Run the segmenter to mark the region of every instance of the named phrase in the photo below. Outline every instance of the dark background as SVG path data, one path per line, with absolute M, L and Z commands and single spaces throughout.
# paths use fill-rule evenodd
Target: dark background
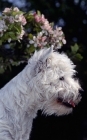
M 67 116 L 55 117 L 57 116 L 48 116 L 42 115 L 41 111 L 38 112 L 38 116 L 34 121 L 33 127 L 30 140 L 80 140 L 87 140 L 87 0 L 29 0 L 0 0 L 0 9 L 1 13 L 6 7 L 16 6 L 22 10 L 27 12 L 28 11 L 32 10 L 36 11 L 37 10 L 41 11 L 50 22 L 54 22 L 56 26 L 57 25 L 62 27 L 67 41 L 67 44 L 63 47 L 62 51 L 66 51 L 70 49 L 70 46 L 75 44 L 76 43 L 82 48 L 81 51 L 83 58 L 80 62 L 74 61 L 74 62 L 77 66 L 77 68 L 76 68 L 78 72 L 77 76 L 80 80 L 80 82 L 84 91 L 83 92 L 83 96 L 82 100 L 78 106 L 74 109 L 73 113 Z M 0 87 L 4 86 L 8 81 L 23 69 L 25 65 L 23 64 L 17 67 L 13 67 L 11 72 L 7 71 L 3 74 L 0 75 Z

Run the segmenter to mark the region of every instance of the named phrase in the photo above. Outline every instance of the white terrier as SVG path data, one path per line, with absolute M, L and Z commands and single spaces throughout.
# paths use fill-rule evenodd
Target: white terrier
M 60 54 L 57 52 L 53 52 L 52 46 L 51 48 L 46 49 L 46 48 L 34 53 L 34 54 L 29 60 L 28 64 L 22 72 L 21 72 L 7 84 L 0 90 L 0 140 L 28 140 L 31 132 L 33 119 L 37 116 L 37 111 L 41 109 L 45 113 L 49 115 L 54 114 L 58 115 L 68 114 L 72 112 L 73 108 L 80 100 L 81 99 L 79 91 L 81 87 L 78 81 L 72 77 L 76 74 L 75 73 L 74 66 L 70 59 L 64 54 Z

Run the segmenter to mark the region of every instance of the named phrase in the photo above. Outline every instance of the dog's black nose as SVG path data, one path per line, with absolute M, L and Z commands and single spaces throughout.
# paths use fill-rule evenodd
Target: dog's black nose
M 80 101 L 82 99 L 83 93 L 82 91 L 79 91 L 79 93 L 77 97 L 77 100 Z
M 81 89 L 79 91 L 79 96 L 83 96 L 84 91 L 85 90 Z

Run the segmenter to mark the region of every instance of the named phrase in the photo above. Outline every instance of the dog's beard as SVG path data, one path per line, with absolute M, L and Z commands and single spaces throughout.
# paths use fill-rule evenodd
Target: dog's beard
M 57 100 L 54 100 L 46 104 L 45 105 L 43 109 L 43 113 L 48 115 L 52 115 L 53 114 L 57 116 L 64 115 L 66 115 L 72 112 L 73 108 L 69 107 L 66 106 L 57 102 Z
M 65 91 L 65 92 L 61 90 L 61 91 L 58 92 L 55 98 L 55 95 L 54 97 L 52 96 L 53 97 L 50 96 L 49 100 L 46 101 L 45 99 L 45 103 L 44 106 L 42 110 L 44 111 L 42 112 L 49 115 L 56 114 L 58 116 L 68 114 L 70 114 L 76 106 L 80 101 L 81 100 L 81 96 L 80 93 L 76 92 L 78 93 L 70 93 L 69 91 Z

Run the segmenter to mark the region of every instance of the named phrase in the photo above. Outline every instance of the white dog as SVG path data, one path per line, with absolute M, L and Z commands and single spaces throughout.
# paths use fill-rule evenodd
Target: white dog
M 54 114 L 58 115 L 68 114 L 72 111 L 74 106 L 79 102 L 81 97 L 79 92 L 80 88 L 81 88 L 79 83 L 78 80 L 74 79 L 73 77 L 75 73 L 74 67 L 75 67 L 69 58 L 64 54 L 60 54 L 57 52 L 53 52 L 52 46 L 50 49 L 46 49 L 46 48 L 34 53 L 34 54 L 29 60 L 28 64 L 22 72 L 21 72 L 7 84 L 0 90 L 0 140 L 28 140 L 31 132 L 33 119 L 37 116 L 37 111 L 41 109 L 45 113 L 49 115 Z

